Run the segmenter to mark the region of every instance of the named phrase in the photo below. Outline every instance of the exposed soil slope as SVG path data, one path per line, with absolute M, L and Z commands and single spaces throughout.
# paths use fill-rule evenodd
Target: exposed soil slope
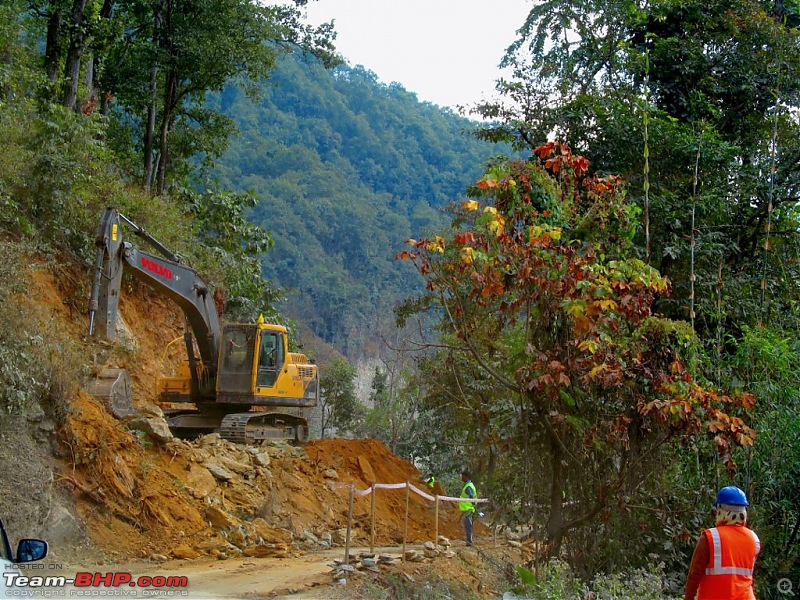
M 74 400 L 68 423 L 61 433 L 62 451 L 56 479 L 75 493 L 76 507 L 90 543 L 89 548 L 114 560 L 154 557 L 194 558 L 202 556 L 287 556 L 301 549 L 322 548 L 342 542 L 347 521 L 349 485 L 365 490 L 373 483 L 419 482 L 420 472 L 411 464 L 391 454 L 385 446 L 373 440 L 316 440 L 300 448 L 278 443 L 256 447 L 234 445 L 213 434 L 192 442 L 181 440 L 160 441 L 115 419 L 100 402 L 81 391 Z M 180 358 L 182 344 L 169 344 L 182 334 L 183 318 L 176 306 L 140 285 L 124 284 L 120 310 L 131 336 L 112 346 L 83 338 L 87 363 L 92 363 L 96 372 L 104 366 L 125 367 L 132 378 L 135 403 L 145 413 L 158 415 L 154 407 L 156 378 Z M 377 544 L 401 544 L 406 526 L 408 542 L 422 542 L 435 536 L 432 505 L 411 493 L 407 526 L 405 518 L 406 490 L 378 490 L 375 500 Z M 34 279 L 38 291 L 32 297 L 76 336 L 85 336 L 86 318 L 67 303 L 65 282 L 56 282 L 47 272 L 39 272 Z M 370 496 L 354 499 L 354 543 L 369 544 L 371 500 Z M 446 504 L 440 515 L 439 534 L 456 538 L 461 535 L 457 508 Z

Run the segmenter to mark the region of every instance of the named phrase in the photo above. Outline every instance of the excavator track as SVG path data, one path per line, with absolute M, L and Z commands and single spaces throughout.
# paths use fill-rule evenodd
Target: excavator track
M 283 413 L 269 413 L 248 412 L 227 414 L 222 420 L 219 430 L 221 437 L 232 442 L 245 444 L 267 440 L 289 440 L 299 443 L 305 442 L 308 437 L 308 428 L 307 421 L 300 417 Z

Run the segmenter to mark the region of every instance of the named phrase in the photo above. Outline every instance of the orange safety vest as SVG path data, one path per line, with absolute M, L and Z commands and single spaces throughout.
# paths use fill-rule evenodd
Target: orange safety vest
M 724 525 L 703 531 L 707 540 L 710 553 L 709 562 L 699 586 L 697 600 L 755 600 L 753 589 L 753 572 L 756 558 L 761 546 L 758 536 L 751 530 L 744 526 Z

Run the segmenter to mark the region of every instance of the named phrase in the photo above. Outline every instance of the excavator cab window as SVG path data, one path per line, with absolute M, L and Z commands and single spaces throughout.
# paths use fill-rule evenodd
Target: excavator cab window
M 252 383 L 252 377 L 257 333 L 255 325 L 225 325 L 221 345 L 222 359 L 218 377 L 219 389 L 234 393 L 249 393 Z
M 256 387 L 271 387 L 275 385 L 278 373 L 282 367 L 284 362 L 282 336 L 276 332 L 265 331 L 261 333 L 259 360 Z

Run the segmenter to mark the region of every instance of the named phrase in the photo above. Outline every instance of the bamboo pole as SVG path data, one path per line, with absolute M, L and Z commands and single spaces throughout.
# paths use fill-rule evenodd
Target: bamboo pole
M 439 514 L 440 498 L 438 494 L 435 497 L 435 531 L 434 544 L 438 544 L 439 534 Z
M 352 524 L 353 510 L 354 490 L 355 486 L 351 483 L 349 493 L 349 503 L 346 535 L 344 564 L 349 565 L 349 553 Z
M 406 550 L 406 544 L 408 528 L 409 507 L 410 501 L 410 490 L 409 483 L 410 482 L 406 481 L 406 496 L 405 515 L 404 522 L 403 545 L 403 559 L 405 562 Z
M 376 495 L 375 484 L 373 483 L 371 487 L 372 488 L 371 495 L 371 524 L 370 547 L 370 553 L 374 553 L 375 537 L 375 529 L 376 499 Z

